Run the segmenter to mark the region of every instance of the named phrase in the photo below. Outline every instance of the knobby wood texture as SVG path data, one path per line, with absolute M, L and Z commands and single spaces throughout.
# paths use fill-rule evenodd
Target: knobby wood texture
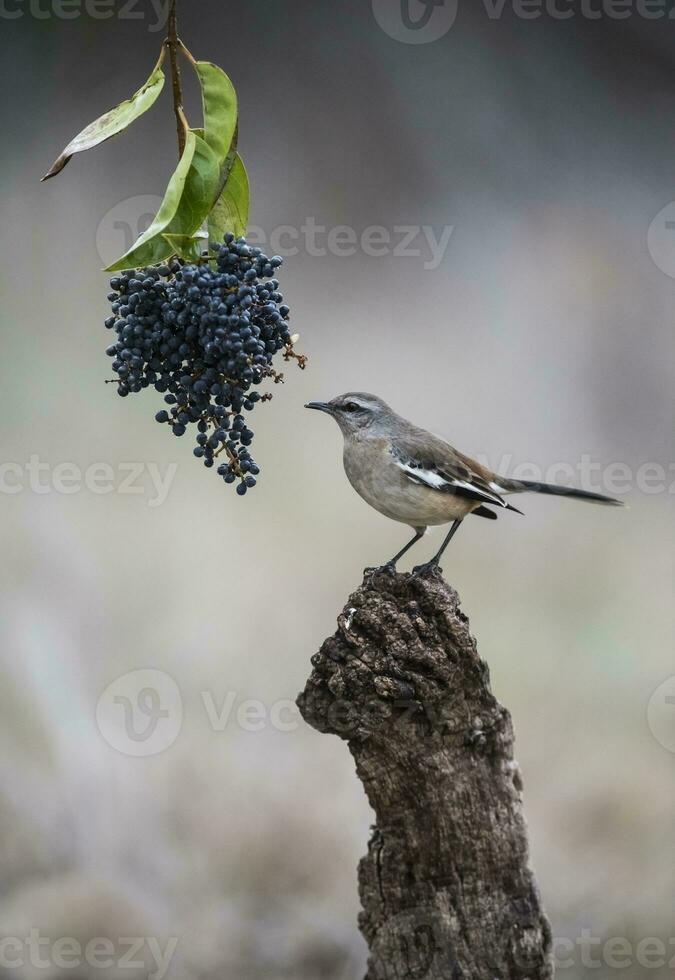
M 553 976 L 550 929 L 528 861 L 527 831 L 522 811 L 522 784 L 513 753 L 512 718 L 490 691 L 488 666 L 481 660 L 457 595 L 437 570 L 414 575 L 377 571 L 367 575 L 338 618 L 338 629 L 312 658 L 313 669 L 298 703 L 305 720 L 318 731 L 335 734 L 347 741 L 376 819 L 366 855 L 359 864 L 360 928 L 370 948 L 366 980 L 548 980 Z

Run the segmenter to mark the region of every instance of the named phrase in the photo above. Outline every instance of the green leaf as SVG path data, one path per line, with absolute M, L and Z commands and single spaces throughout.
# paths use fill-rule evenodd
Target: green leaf
M 195 262 L 200 258 L 205 245 L 205 238 L 203 235 L 195 236 L 171 234 L 166 233 L 162 236 L 171 247 L 171 254 L 175 254 L 190 262 Z
M 167 233 L 193 235 L 207 219 L 218 193 L 220 174 L 220 163 L 215 153 L 198 132 L 189 131 L 196 141 L 195 151 L 178 212 L 170 227 L 166 229 Z
M 236 92 L 227 74 L 212 62 L 198 61 L 194 65 L 201 85 L 204 120 L 204 138 L 214 151 L 222 164 L 230 150 L 237 123 L 237 99 Z
M 165 78 L 160 61 L 143 86 L 129 99 L 117 105 L 82 130 L 66 147 L 42 179 L 46 180 L 58 174 L 66 165 L 74 154 L 94 147 L 122 131 L 152 106 L 163 89 Z
M 191 130 L 187 132 L 185 149 L 177 168 L 171 178 L 158 213 L 150 226 L 129 251 L 106 269 L 110 271 L 143 267 L 161 262 L 175 253 L 169 236 L 194 236 L 209 214 L 219 187 L 220 171 L 219 162 L 214 152 L 198 134 Z
M 187 178 L 195 153 L 197 136 L 188 132 L 183 154 L 169 182 L 162 202 L 153 222 L 127 253 L 108 267 L 106 271 L 116 271 L 122 269 L 136 268 L 160 262 L 171 254 L 168 243 L 162 236 L 169 228 L 177 213 L 184 191 Z
M 223 189 L 209 217 L 208 224 L 209 241 L 220 242 L 226 233 L 230 232 L 237 237 L 244 235 L 247 227 L 250 201 L 248 177 L 242 159 L 236 152 Z

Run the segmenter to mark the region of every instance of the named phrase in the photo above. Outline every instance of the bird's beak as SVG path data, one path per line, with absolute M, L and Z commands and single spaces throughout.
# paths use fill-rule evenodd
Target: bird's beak
M 334 414 L 334 407 L 329 403 L 316 401 L 307 403 L 304 407 L 309 409 L 313 409 L 325 412 L 329 414 Z

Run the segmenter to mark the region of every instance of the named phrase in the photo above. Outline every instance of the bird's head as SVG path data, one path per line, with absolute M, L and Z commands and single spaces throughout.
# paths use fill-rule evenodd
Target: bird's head
M 392 410 L 383 400 L 372 394 L 360 392 L 350 392 L 333 398 L 330 402 L 310 402 L 305 405 L 306 408 L 322 411 L 332 416 L 336 421 L 345 436 L 353 434 L 361 430 L 375 426 L 392 415 Z

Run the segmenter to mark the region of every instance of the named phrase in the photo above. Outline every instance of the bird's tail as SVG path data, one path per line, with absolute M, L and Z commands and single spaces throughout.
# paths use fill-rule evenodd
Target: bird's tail
M 521 480 L 517 482 L 523 490 L 533 492 L 544 494 L 563 496 L 589 501 L 606 505 L 620 506 L 624 506 L 623 501 L 600 494 L 579 489 L 566 487 L 552 484 L 542 483 L 535 481 L 525 481 Z

